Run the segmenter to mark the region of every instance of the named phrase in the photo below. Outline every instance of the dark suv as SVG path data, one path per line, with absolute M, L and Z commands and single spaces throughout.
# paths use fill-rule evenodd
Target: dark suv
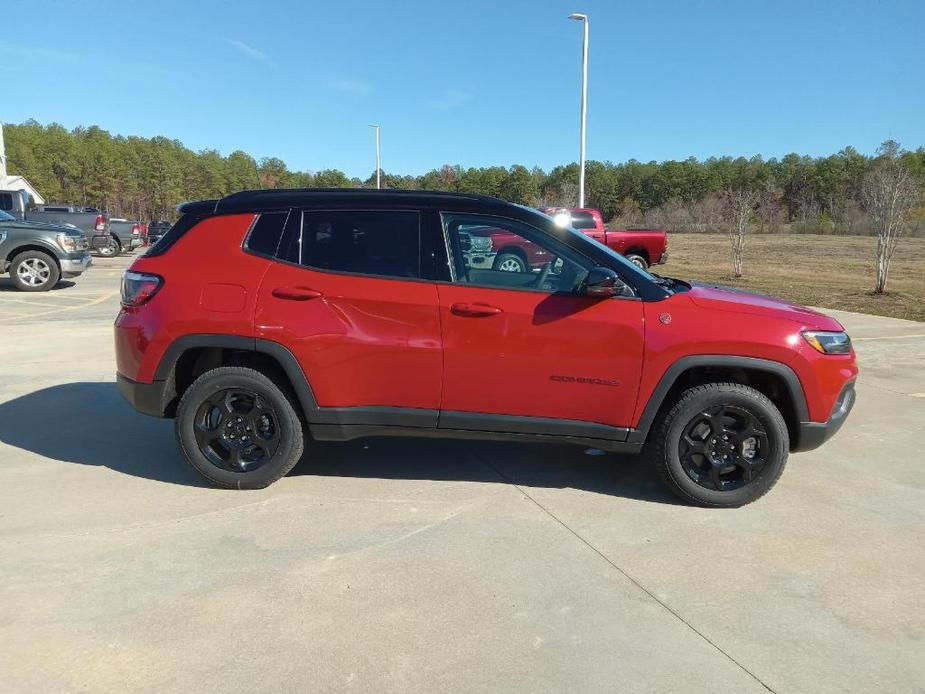
M 236 488 L 261 488 L 284 476 L 302 456 L 305 439 L 335 441 L 367 436 L 398 435 L 564 442 L 622 452 L 640 452 L 645 446 L 671 490 L 692 503 L 736 507 L 760 497 L 779 479 L 789 452 L 816 448 L 840 427 L 854 402 L 855 356 L 843 327 L 830 317 L 788 302 L 655 276 L 573 229 L 563 229 L 541 212 L 483 196 L 398 191 L 266 190 L 182 205 L 180 221 L 123 275 L 122 308 L 115 325 L 118 382 L 123 395 L 143 413 L 174 418 L 181 454 L 215 485 Z M 545 262 L 514 269 L 471 264 L 473 228 L 516 237 L 541 251 Z

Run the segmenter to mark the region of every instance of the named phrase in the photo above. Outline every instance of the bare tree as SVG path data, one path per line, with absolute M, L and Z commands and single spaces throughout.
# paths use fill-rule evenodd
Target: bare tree
M 746 244 L 746 236 L 751 219 L 760 197 L 760 192 L 755 189 L 727 189 L 725 196 L 725 205 L 727 228 L 732 247 L 732 254 L 733 276 L 737 278 L 742 276 L 743 257 Z
M 899 240 L 907 225 L 910 211 L 916 203 L 919 195 L 918 183 L 913 172 L 902 162 L 900 145 L 889 139 L 878 148 L 878 156 L 872 168 L 865 177 L 862 193 L 864 204 L 873 221 L 877 235 L 876 268 L 877 273 L 874 294 L 881 294 L 885 291 L 891 261 Z

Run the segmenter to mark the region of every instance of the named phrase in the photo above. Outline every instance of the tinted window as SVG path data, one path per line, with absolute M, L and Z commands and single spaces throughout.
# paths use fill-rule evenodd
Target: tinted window
M 418 212 L 396 211 L 306 211 L 302 213 L 301 228 L 289 232 L 280 253 L 281 258 L 321 270 L 403 278 L 420 278 L 419 217 Z
M 12 193 L 0 193 L 0 210 L 8 211 L 13 209 L 13 197 Z
M 550 293 L 574 291 L 587 275 L 588 261 L 540 230 L 512 220 L 462 214 L 443 214 L 443 222 L 456 282 L 481 286 L 508 289 L 520 289 Z
M 595 228 L 597 225 L 592 214 L 587 212 L 571 212 L 572 226 L 577 229 L 586 229 Z
M 246 241 L 246 247 L 253 252 L 271 256 L 276 254 L 288 214 L 287 212 L 262 213 L 255 223 Z

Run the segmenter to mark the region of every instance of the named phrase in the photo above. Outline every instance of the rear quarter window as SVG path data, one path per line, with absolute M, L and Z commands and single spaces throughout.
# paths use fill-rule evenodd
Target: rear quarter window
M 245 247 L 252 252 L 271 257 L 276 255 L 289 212 L 272 212 L 270 213 L 262 213 L 255 222 L 245 242 Z

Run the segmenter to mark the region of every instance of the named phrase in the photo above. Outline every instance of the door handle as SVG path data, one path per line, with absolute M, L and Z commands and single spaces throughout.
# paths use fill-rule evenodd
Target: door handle
M 301 301 L 305 301 L 322 297 L 324 293 L 305 287 L 291 286 L 289 287 L 280 287 L 272 289 L 272 295 L 277 298 L 286 300 Z
M 462 317 L 485 317 L 503 313 L 502 309 L 487 304 L 477 303 L 456 303 L 451 306 L 451 312 Z

